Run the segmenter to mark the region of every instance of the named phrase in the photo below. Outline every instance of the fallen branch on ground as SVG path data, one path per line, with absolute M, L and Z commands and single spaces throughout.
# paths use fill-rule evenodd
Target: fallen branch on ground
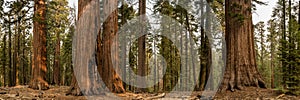
M 166 94 L 164 93 L 160 94 L 159 94 L 155 96 L 151 97 L 144 98 L 144 100 L 151 100 L 165 97 Z
M 282 94 L 278 96 L 275 98 L 278 99 L 284 96 L 286 94 Z

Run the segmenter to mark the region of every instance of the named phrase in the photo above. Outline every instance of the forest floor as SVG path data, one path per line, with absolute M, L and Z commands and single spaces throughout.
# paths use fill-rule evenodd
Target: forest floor
M 99 96 L 91 96 L 87 97 L 81 96 L 74 96 L 66 95 L 67 90 L 68 92 L 69 87 L 63 86 L 51 86 L 49 90 L 43 91 L 35 90 L 31 89 L 26 86 L 15 86 L 17 87 L 4 88 L 0 88 L 0 100 L 84 100 L 89 99 L 96 100 L 94 99 L 101 100 L 109 100 L 111 99 L 116 100 L 115 96 L 117 95 L 119 99 L 132 100 L 149 100 L 153 99 L 160 100 L 196 100 L 200 99 L 198 98 L 201 93 L 202 92 L 195 92 L 191 94 L 193 95 L 179 97 L 175 94 L 168 97 L 164 97 L 165 93 L 155 94 L 136 94 L 132 93 L 116 94 L 111 94 L 107 93 Z M 276 90 L 267 89 L 247 88 L 246 90 L 233 92 L 228 91 L 221 93 L 216 94 L 216 96 L 212 98 L 216 100 L 300 100 L 300 96 L 295 96 L 283 94 L 275 91 Z M 207 97 L 204 98 L 208 99 L 212 99 L 211 98 Z

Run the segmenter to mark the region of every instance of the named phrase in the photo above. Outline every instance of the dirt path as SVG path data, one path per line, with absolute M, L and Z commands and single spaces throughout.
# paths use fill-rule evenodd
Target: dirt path
M 184 92 L 180 92 L 173 94 L 168 97 L 165 97 L 166 93 L 152 94 L 140 94 L 128 93 L 130 92 L 123 94 L 114 94 L 106 93 L 102 95 L 98 96 L 90 96 L 86 97 L 82 96 L 67 96 L 66 93 L 68 91 L 69 87 L 63 86 L 58 87 L 54 86 L 51 86 L 49 90 L 44 91 L 34 90 L 31 89 L 26 86 L 15 86 L 17 87 L 5 88 L 0 88 L 0 100 L 54 100 L 84 100 L 89 99 L 96 100 L 94 99 L 101 100 L 111 100 L 109 99 L 115 100 L 116 98 L 114 97 L 118 96 L 119 99 L 130 100 L 198 100 L 201 94 L 201 92 L 194 92 L 192 95 L 188 96 L 179 96 L 179 94 L 185 94 Z M 224 100 L 300 100 L 300 97 L 283 94 L 277 92 L 273 90 L 267 89 L 246 88 L 247 91 L 239 91 L 233 92 L 227 91 L 222 93 L 218 93 L 215 97 L 204 97 L 205 99 Z

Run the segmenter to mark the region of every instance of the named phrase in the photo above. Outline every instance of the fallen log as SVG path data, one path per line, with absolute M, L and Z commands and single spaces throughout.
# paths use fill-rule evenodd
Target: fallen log
M 0 91 L 0 94 L 7 94 L 7 92 L 5 91 Z
M 7 91 L 8 91 L 8 89 L 2 88 L 0 88 L 0 90 Z
M 284 96 L 286 94 L 282 94 L 278 96 L 275 98 L 278 99 Z
M 160 94 L 159 94 L 155 96 L 151 97 L 144 98 L 144 100 L 151 100 L 165 97 L 166 94 L 164 93 Z

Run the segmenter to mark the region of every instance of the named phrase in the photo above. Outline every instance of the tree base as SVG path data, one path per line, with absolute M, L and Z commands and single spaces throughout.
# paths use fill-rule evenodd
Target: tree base
M 35 79 L 34 79 L 30 82 L 29 87 L 30 88 L 31 88 L 35 90 L 45 90 L 49 89 L 49 86 L 47 82 L 43 80 Z
M 91 83 L 86 83 L 90 85 L 86 85 L 91 87 L 84 87 L 80 88 L 77 82 L 74 74 L 73 73 L 72 83 L 68 92 L 67 91 L 67 95 L 81 96 L 84 95 L 98 95 L 104 92 L 100 90 L 103 90 L 101 86 L 101 85 L 94 81 L 94 83 L 93 81 L 91 85 Z
M 66 95 L 80 96 L 84 95 L 83 94 L 80 89 L 79 87 L 71 87 L 69 91 L 68 91 Z
M 235 82 L 231 82 L 229 81 L 222 85 L 219 91 L 222 92 L 229 90 L 232 92 L 235 92 L 237 90 L 244 90 L 245 87 L 249 87 L 253 86 L 251 87 L 263 88 L 267 88 L 264 81 L 260 78 L 256 78 L 256 81 L 254 82 L 251 83 L 253 84 L 238 84 Z
M 125 89 L 124 89 L 122 81 L 119 76 L 115 74 L 114 77 L 113 85 L 113 89 L 110 90 L 113 91 L 115 93 L 125 93 Z

